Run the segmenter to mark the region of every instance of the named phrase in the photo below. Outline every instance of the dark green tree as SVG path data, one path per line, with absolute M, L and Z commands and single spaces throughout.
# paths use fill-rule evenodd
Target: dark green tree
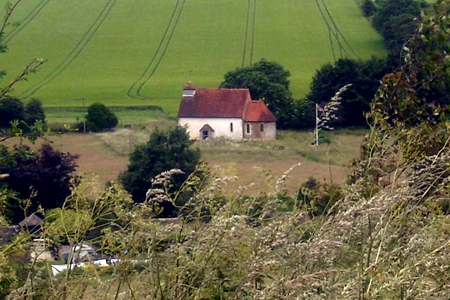
M 319 69 L 313 77 L 310 89 L 310 92 L 307 98 L 312 101 L 319 104 L 330 101 L 334 94 L 343 86 L 350 83 L 355 83 L 358 77 L 357 73 L 358 67 L 358 62 L 351 59 L 339 59 L 334 65 L 330 64 L 326 64 Z
M 364 0 L 362 4 L 361 3 L 361 8 L 363 13 L 365 17 L 371 17 L 377 10 L 377 9 L 373 1 L 374 0 Z
M 40 100 L 33 98 L 25 105 L 25 112 L 26 120 L 27 124 L 32 125 L 36 123 L 38 121 L 42 121 L 40 122 L 45 123 L 46 116 L 43 108 L 42 103 Z
M 78 156 L 58 151 L 53 148 L 48 144 L 44 144 L 41 149 L 36 152 L 31 151 L 27 146 L 18 146 L 11 150 L 6 149 L 6 147 L 0 147 L 0 173 L 10 174 L 2 183 L 17 194 L 18 198 L 23 199 L 31 199 L 31 205 L 28 209 L 29 213 L 36 211 L 39 205 L 46 209 L 61 207 L 65 199 L 70 193 L 70 185 L 77 165 L 75 161 Z M 23 219 L 24 213 L 17 203 L 13 202 L 9 206 L 11 220 L 16 223 Z
M 309 129 L 315 127 L 315 103 L 307 99 L 301 99 L 294 102 L 293 115 L 295 116 L 292 121 L 292 129 Z
M 372 22 L 375 29 L 383 36 L 386 45 L 390 51 L 398 55 L 403 45 L 412 35 L 420 22 L 420 11 L 427 6 L 425 2 L 413 0 L 386 0 L 380 2 L 379 8 L 373 16 Z
M 185 174 L 173 178 L 174 187 L 175 191 L 195 169 L 200 160 L 200 150 L 191 148 L 192 143 L 185 129 L 180 127 L 167 131 L 163 131 L 157 130 L 151 134 L 150 140 L 144 145 L 137 146 L 130 156 L 130 162 L 126 171 L 120 174 L 119 178 L 124 187 L 132 196 L 135 202 L 141 202 L 145 200 L 146 193 L 152 186 L 151 180 L 156 176 L 163 172 L 173 169 L 181 169 Z
M 277 125 L 281 128 L 292 128 L 292 121 L 295 117 L 293 115 L 293 99 L 289 88 L 290 80 L 289 82 L 290 73 L 284 69 L 281 65 L 275 62 L 269 62 L 264 59 L 245 68 L 238 68 L 225 74 L 224 80 L 220 85 L 221 88 L 248 88 L 253 99 L 263 99 L 269 108 L 278 119 Z
M 115 128 L 118 123 L 118 119 L 114 113 L 107 107 L 101 103 L 95 103 L 90 105 L 87 112 L 86 119 L 86 124 L 87 130 L 94 132 L 98 132 L 107 129 Z

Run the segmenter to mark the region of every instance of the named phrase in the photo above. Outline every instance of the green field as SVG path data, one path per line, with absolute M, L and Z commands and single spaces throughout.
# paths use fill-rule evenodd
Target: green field
M 159 106 L 170 115 L 176 115 L 183 85 L 190 79 L 199 87 L 215 87 L 222 81 L 224 73 L 263 58 L 279 62 L 291 72 L 291 89 L 296 97 L 304 96 L 308 92 L 311 79 L 317 68 L 340 57 L 361 58 L 385 54 L 381 37 L 372 29 L 369 23 L 362 15 L 354 0 L 223 0 L 219 1 L 201 0 L 23 0 L 14 15 L 13 22 L 21 22 L 17 27 L 10 27 L 5 38 L 10 51 L 0 56 L 0 67 L 8 72 L 2 83 L 7 82 L 31 60 L 37 57 L 48 60 L 37 73 L 17 85 L 13 94 L 26 100 L 32 97 L 40 98 L 46 107 L 80 107 L 83 97 L 86 105 L 98 101 L 110 106 Z

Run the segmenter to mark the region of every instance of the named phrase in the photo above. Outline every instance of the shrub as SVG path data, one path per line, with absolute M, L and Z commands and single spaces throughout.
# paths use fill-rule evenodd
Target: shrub
M 298 193 L 296 206 L 304 208 L 310 212 L 311 214 L 316 216 L 321 215 L 325 215 L 331 212 L 330 210 L 336 202 L 337 200 L 342 198 L 342 194 L 341 187 L 337 185 L 331 184 L 320 184 L 314 177 L 310 177 L 307 181 L 300 186 Z
M 41 102 L 40 100 L 33 98 L 25 105 L 25 119 L 28 124 L 28 125 L 32 125 L 36 123 L 38 121 L 42 121 L 40 122 L 45 123 L 46 116 Z
M 330 135 L 323 131 L 319 131 L 319 143 L 321 144 L 325 143 L 327 144 L 331 144 L 332 141 Z
M 10 128 L 11 126 L 10 122 L 14 120 L 24 121 L 26 119 L 25 114 L 25 108 L 21 100 L 16 98 L 8 97 L 0 100 L 0 128 Z
M 118 123 L 118 119 L 114 113 L 110 109 L 104 105 L 100 103 L 95 103 L 90 105 L 87 112 L 86 119 L 86 126 L 87 130 L 94 132 L 98 132 L 107 129 L 115 128 Z

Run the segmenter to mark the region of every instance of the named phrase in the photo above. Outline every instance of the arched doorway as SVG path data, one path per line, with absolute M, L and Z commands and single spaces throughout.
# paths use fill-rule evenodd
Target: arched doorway
M 201 140 L 208 140 L 213 138 L 214 136 L 214 130 L 210 125 L 206 124 L 200 129 L 200 136 Z

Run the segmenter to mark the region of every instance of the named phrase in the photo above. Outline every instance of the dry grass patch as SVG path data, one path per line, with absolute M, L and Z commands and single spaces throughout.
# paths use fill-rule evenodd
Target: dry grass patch
M 223 140 L 194 143 L 201 149 L 203 158 L 211 167 L 219 166 L 223 174 L 239 176 L 237 180 L 227 185 L 231 193 L 240 186 L 254 185 L 245 192 L 252 193 L 257 189 L 264 192 L 271 191 L 275 183 L 275 179 L 280 177 L 287 169 L 301 162 L 301 165 L 293 170 L 286 182 L 286 188 L 292 194 L 296 193 L 298 186 L 312 176 L 323 182 L 343 183 L 348 173 L 348 167 L 353 159 L 358 156 L 359 148 L 364 131 L 353 131 L 343 130 L 330 133 L 331 144 L 322 144 L 317 148 L 311 145 L 313 135 L 309 132 L 280 131 L 278 139 L 274 141 L 233 141 Z M 102 185 L 111 180 L 117 180 L 118 174 L 126 169 L 129 161 L 128 156 L 136 145 L 147 142 L 151 133 L 156 127 L 165 129 L 175 125 L 173 121 L 159 120 L 144 128 L 122 129 L 112 132 L 96 134 L 85 134 L 73 133 L 46 137 L 55 148 L 61 151 L 79 155 L 77 162 L 79 166 L 78 173 L 82 172 L 97 174 Z M 40 140 L 34 145 L 24 141 L 33 149 L 38 149 L 44 141 Z M 9 139 L 6 144 L 11 145 L 19 143 L 19 139 Z M 271 174 L 273 180 L 268 179 L 267 174 Z
M 76 161 L 78 165 L 77 173 L 90 173 L 97 174 L 102 185 L 111 180 L 116 180 L 119 173 L 127 167 L 128 161 L 128 156 L 120 155 L 116 152 L 112 150 L 100 139 L 96 135 L 90 134 L 69 133 L 69 134 L 50 136 L 45 139 L 49 140 L 54 148 L 64 152 L 69 152 L 80 156 Z M 42 144 L 47 141 L 40 139 L 34 145 L 27 141 L 24 141 L 24 144 L 29 145 L 31 149 L 35 150 L 39 149 Z M 16 144 L 20 141 L 14 138 L 7 141 L 8 146 Z

